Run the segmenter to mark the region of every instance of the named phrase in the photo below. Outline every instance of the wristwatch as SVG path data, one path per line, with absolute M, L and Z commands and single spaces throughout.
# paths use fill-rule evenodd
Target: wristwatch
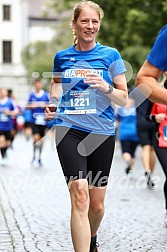
M 57 97 L 51 97 L 49 101 L 49 105 L 52 104 L 57 105 L 59 100 L 58 101 Z
M 51 112 L 56 112 L 58 104 L 58 100 L 57 97 L 51 97 L 49 101 L 49 102 L 48 106 Z
M 113 91 L 113 86 L 109 84 L 108 85 L 108 91 L 103 93 L 107 94 L 111 94 Z

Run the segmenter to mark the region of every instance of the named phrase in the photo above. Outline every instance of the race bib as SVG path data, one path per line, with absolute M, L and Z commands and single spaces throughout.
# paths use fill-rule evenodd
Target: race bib
M 163 129 L 164 133 L 164 140 L 166 140 L 167 142 L 167 125 L 164 125 Z
M 159 131 L 158 146 L 160 147 L 167 148 L 167 125 L 166 125 L 162 123 L 163 124 L 159 126 Z
M 89 89 L 89 88 L 85 90 L 72 90 L 65 95 L 65 109 L 64 113 L 67 114 L 91 114 L 96 113 L 96 107 L 95 90 L 93 89 Z
M 35 124 L 40 125 L 45 125 L 45 118 L 43 114 L 36 114 L 35 117 Z
M 0 121 L 3 122 L 8 122 L 9 120 L 9 115 L 8 117 L 5 113 L 1 112 L 3 113 L 0 113 Z

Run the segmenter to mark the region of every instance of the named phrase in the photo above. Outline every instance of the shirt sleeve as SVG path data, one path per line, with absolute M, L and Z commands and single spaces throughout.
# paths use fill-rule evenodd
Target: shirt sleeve
M 60 65 L 60 60 L 59 53 L 57 53 L 54 58 L 54 63 L 53 72 L 53 76 L 57 76 L 62 73 L 59 72 L 61 72 Z
M 113 60 L 109 67 L 109 76 L 113 78 L 121 74 L 126 72 L 126 68 L 123 60 L 119 52 L 115 49 L 114 54 Z
M 165 25 L 161 30 L 157 37 L 155 42 L 148 56 L 147 57 L 148 62 L 152 64 L 154 66 L 158 68 L 163 71 L 166 71 L 167 69 L 167 25 Z

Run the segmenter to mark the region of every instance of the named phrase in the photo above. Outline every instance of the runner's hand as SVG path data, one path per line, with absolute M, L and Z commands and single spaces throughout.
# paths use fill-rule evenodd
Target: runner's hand
M 86 80 L 85 78 L 84 83 L 88 84 L 89 85 L 93 88 L 99 89 L 104 92 L 107 92 L 108 90 L 108 88 L 109 84 L 105 81 L 104 80 L 100 75 L 94 73 L 90 73 L 86 75 Z
M 46 121 L 49 121 L 55 118 L 57 107 L 53 104 L 51 104 L 46 107 L 45 112 Z

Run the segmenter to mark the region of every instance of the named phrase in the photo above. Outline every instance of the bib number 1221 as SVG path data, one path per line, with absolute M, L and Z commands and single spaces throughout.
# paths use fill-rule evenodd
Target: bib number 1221
M 71 107 L 80 107 L 89 106 L 90 102 L 89 104 L 89 98 L 88 97 L 86 98 L 80 97 L 82 98 L 74 98 L 70 99 L 70 103 Z

